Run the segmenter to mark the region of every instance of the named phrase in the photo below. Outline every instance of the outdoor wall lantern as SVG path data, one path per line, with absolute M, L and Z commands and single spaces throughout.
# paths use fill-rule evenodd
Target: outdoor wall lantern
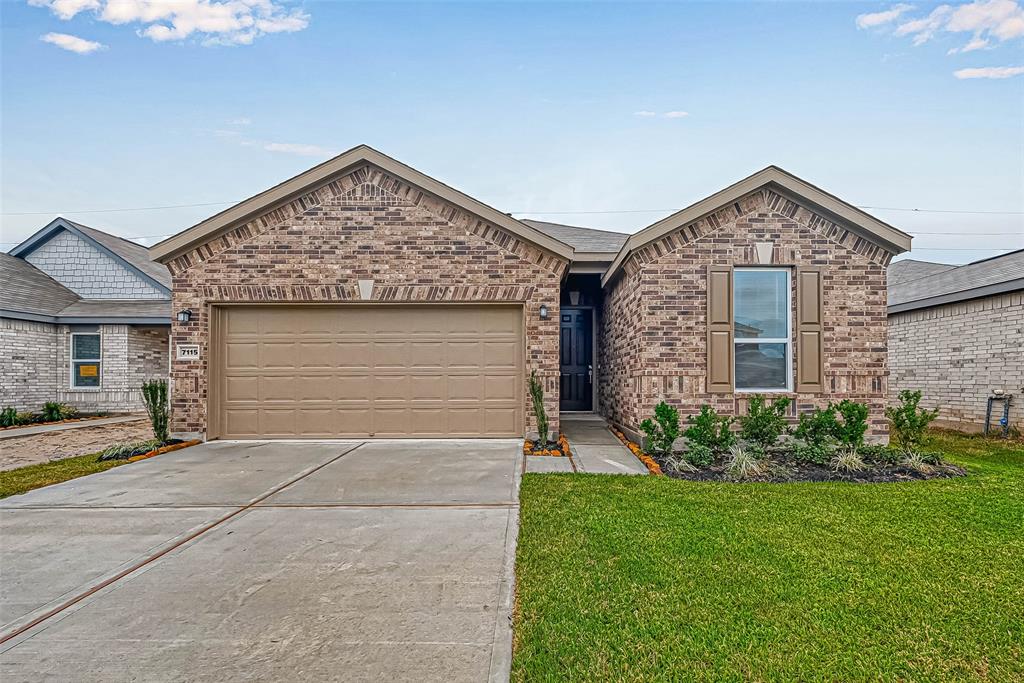
M 192 313 L 190 309 L 183 309 L 177 313 L 176 318 L 178 322 L 183 323 L 188 323 L 191 319 Z
M 544 320 L 548 319 L 549 312 L 546 304 L 541 304 L 539 311 L 540 319 Z

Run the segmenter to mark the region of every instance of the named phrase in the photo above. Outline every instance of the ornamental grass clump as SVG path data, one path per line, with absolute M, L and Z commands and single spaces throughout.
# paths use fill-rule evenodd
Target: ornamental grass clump
M 76 409 L 59 402 L 46 402 L 41 413 L 41 419 L 45 422 L 56 422 L 66 420 L 74 417 L 77 412 Z
M 857 472 L 867 469 L 867 465 L 858 452 L 844 449 L 837 452 L 832 458 L 830 462 L 831 468 L 837 472 Z
M 729 450 L 729 454 L 726 466 L 726 472 L 735 479 L 740 480 L 750 479 L 759 476 L 764 473 L 765 469 L 756 449 L 735 444 Z
M 12 427 L 21 424 L 18 411 L 13 407 L 5 407 L 0 413 L 0 427 Z
M 679 437 L 679 411 L 662 400 L 655 408 L 654 419 L 647 418 L 641 422 L 640 428 L 646 436 L 644 444 L 646 452 L 657 454 L 671 454 L 675 440 Z
M 128 459 L 137 455 L 148 453 L 160 447 L 163 443 L 156 439 L 117 444 L 106 449 L 101 453 L 98 459 L 100 461 Z
M 548 435 L 549 427 L 548 418 L 544 406 L 544 395 L 542 383 L 538 378 L 535 370 L 532 369 L 529 380 L 529 390 L 531 397 L 533 410 L 537 425 L 538 435 L 538 444 L 543 448 L 548 442 Z
M 791 399 L 787 397 L 781 397 L 774 400 L 770 403 L 766 403 L 764 396 L 758 394 L 750 398 L 748 405 L 748 411 L 746 415 L 739 416 L 740 434 L 743 439 L 766 449 L 773 447 L 778 439 L 787 430 L 786 412 L 791 403 Z
M 155 439 L 161 443 L 167 442 L 168 438 L 169 406 L 168 399 L 168 385 L 166 379 L 152 379 L 144 382 L 141 389 L 143 398 L 151 424 Z

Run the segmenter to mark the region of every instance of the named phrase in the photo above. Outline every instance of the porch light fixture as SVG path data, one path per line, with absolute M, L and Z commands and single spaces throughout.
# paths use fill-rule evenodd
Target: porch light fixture
M 548 319 L 548 315 L 549 313 L 548 308 L 546 304 L 541 304 L 539 311 L 540 319 L 544 320 Z
M 192 313 L 190 309 L 183 309 L 176 314 L 176 318 L 178 322 L 183 323 L 188 323 L 191 319 Z

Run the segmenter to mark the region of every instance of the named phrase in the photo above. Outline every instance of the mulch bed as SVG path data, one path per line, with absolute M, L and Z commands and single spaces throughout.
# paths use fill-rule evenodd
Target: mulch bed
M 55 425 L 96 420 L 120 416 L 113 414 L 106 413 L 102 414 L 87 415 L 56 421 L 38 421 L 26 422 L 11 426 L 4 427 L 0 427 L 0 431 L 24 428 L 29 427 L 49 425 Z
M 767 482 L 771 483 L 839 481 L 854 483 L 890 483 L 966 476 L 967 472 L 961 467 L 948 463 L 932 465 L 932 472 L 923 472 L 897 464 L 866 461 L 868 469 L 855 472 L 836 471 L 829 466 L 797 461 L 783 457 L 769 457 L 767 470 L 763 475 L 743 479 L 742 482 Z M 726 470 L 726 460 L 721 458 L 708 467 L 691 472 L 673 470 L 663 458 L 654 455 L 654 460 L 659 463 L 663 472 L 669 477 L 693 481 L 712 481 L 737 482 Z
M 564 434 L 560 434 L 558 440 L 553 442 L 550 441 L 546 444 L 542 444 L 528 440 L 524 441 L 523 451 L 526 456 L 542 456 L 567 457 L 571 454 L 569 442 Z

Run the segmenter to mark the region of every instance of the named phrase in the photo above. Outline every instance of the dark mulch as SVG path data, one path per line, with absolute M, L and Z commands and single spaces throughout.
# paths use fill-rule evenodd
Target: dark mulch
M 932 465 L 932 472 L 922 472 L 896 463 L 872 461 L 865 458 L 868 469 L 856 472 L 835 471 L 830 466 L 793 460 L 784 456 L 772 455 L 767 459 L 768 465 L 766 473 L 760 476 L 743 479 L 742 482 L 766 482 L 771 483 L 840 481 L 855 483 L 884 483 L 948 478 L 966 476 L 967 472 L 961 467 L 948 463 Z M 693 472 L 675 471 L 662 457 L 653 456 L 666 475 L 673 478 L 694 481 L 720 481 L 729 482 L 738 481 L 726 471 L 726 458 L 720 458 L 711 465 Z

